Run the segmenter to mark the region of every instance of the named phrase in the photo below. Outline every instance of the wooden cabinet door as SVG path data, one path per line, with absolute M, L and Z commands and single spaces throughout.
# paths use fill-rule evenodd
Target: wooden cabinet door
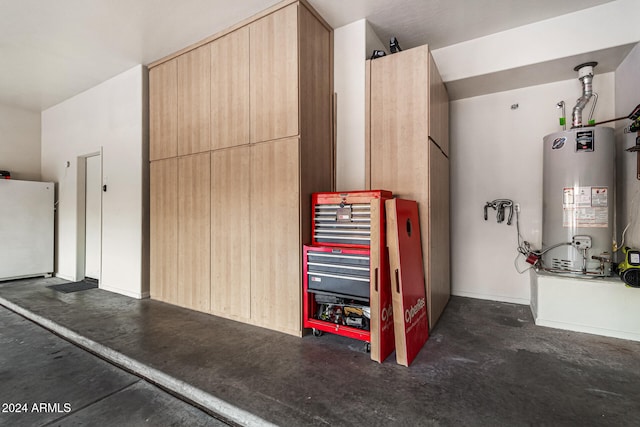
M 155 161 L 150 163 L 150 294 L 151 298 L 170 303 L 177 303 L 177 284 L 178 270 L 177 259 L 178 251 L 177 247 L 178 237 L 178 162 L 176 158 Z
M 423 46 L 378 59 L 369 62 L 368 76 L 369 140 L 369 171 L 371 188 L 381 188 L 393 191 L 394 196 L 418 201 L 424 266 L 426 278 L 428 311 L 431 328 L 433 327 L 449 299 L 450 289 L 449 254 L 449 184 L 448 159 L 435 144 L 429 142 L 429 119 L 448 123 L 448 107 L 444 108 L 445 87 L 437 84 L 436 95 L 440 97 L 437 113 L 430 114 L 429 93 L 435 91 L 429 87 L 429 54 L 427 46 Z M 434 130 L 448 148 L 448 128 L 441 127 Z
M 301 329 L 301 252 L 300 229 L 299 166 L 299 138 L 290 138 L 251 145 L 251 319 L 258 325 L 298 335 Z
M 211 260 L 210 249 L 210 191 L 210 153 L 179 157 L 178 164 L 178 296 L 177 304 L 192 309 L 208 312 L 210 308 L 210 264 Z
M 446 89 L 431 53 L 428 56 L 429 66 L 428 72 L 429 76 L 429 137 L 440 146 L 444 154 L 448 156 L 449 147 L 448 134 L 448 109 L 449 105 L 448 94 Z
M 427 276 L 427 289 L 431 298 L 428 301 L 428 310 L 430 325 L 434 324 L 441 315 L 450 297 L 450 196 L 449 159 L 431 142 L 430 146 L 429 167 L 430 172 L 429 187 L 429 240 L 423 243 L 423 248 L 428 245 L 429 258 Z
M 211 54 L 211 127 L 212 135 L 211 146 L 213 150 L 250 143 L 249 142 L 249 27 L 243 27 L 223 37 L 214 41 L 210 44 Z
M 177 57 L 178 87 L 178 155 L 186 155 L 210 150 L 210 90 L 211 83 L 210 66 L 210 47 L 206 45 Z
M 250 146 L 245 146 L 216 151 L 211 154 L 211 247 L 211 310 L 213 314 L 245 321 L 251 317 L 251 270 L 250 207 Z
M 299 109 L 298 100 L 298 4 L 293 4 L 250 24 L 250 134 L 251 142 L 266 141 L 298 134 Z
M 426 200 L 428 193 L 428 135 L 426 121 L 428 117 L 428 106 L 427 51 L 422 48 L 416 48 L 370 61 L 370 117 L 369 124 L 371 189 L 389 189 L 398 197 L 421 201 Z
M 177 93 L 177 58 L 152 68 L 149 72 L 149 104 L 150 138 L 149 157 L 151 161 L 173 157 L 177 156 L 178 121 L 177 112 L 178 106 Z

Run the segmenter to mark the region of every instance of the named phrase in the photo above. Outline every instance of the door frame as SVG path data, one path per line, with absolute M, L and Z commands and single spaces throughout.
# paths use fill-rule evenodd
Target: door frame
M 100 167 L 101 183 L 103 180 L 103 150 L 101 146 L 99 151 L 84 154 L 77 157 L 77 208 L 76 213 L 77 217 L 76 262 L 76 281 L 80 281 L 85 279 L 86 246 L 86 173 L 87 158 L 96 156 L 100 156 Z M 101 190 L 100 195 L 100 233 L 102 237 L 103 214 L 103 198 Z M 102 282 L 102 247 L 100 254 L 100 276 L 98 279 L 99 287 Z M 102 238 L 100 240 L 102 245 Z

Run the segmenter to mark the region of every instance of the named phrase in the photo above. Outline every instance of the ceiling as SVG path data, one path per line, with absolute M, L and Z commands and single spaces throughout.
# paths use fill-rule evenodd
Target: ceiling
M 94 86 L 138 64 L 147 64 L 220 31 L 278 2 L 278 0 L 62 0 L 0 0 L 0 104 L 39 112 Z M 428 43 L 435 49 L 605 3 L 610 0 L 369 0 L 308 0 L 334 29 L 363 18 L 369 21 L 382 41 L 386 41 L 394 34 L 403 49 Z

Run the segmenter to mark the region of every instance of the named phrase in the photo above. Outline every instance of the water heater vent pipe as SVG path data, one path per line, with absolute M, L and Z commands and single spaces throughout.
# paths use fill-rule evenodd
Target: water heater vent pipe
M 580 64 L 573 69 L 578 72 L 579 79 L 582 84 L 582 96 L 577 100 L 577 104 L 574 106 L 572 114 L 572 128 L 582 127 L 582 112 L 585 107 L 593 95 L 592 83 L 593 77 L 593 69 L 597 64 L 597 62 L 587 62 L 589 63 Z

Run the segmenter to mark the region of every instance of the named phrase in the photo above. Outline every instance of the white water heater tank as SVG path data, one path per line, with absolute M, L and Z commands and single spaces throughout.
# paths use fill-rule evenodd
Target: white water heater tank
M 577 274 L 598 275 L 602 273 L 602 265 L 600 260 L 592 259 L 592 256 L 611 257 L 613 236 L 614 209 L 615 157 L 614 132 L 612 128 L 604 127 L 581 127 L 550 134 L 544 137 L 543 180 L 543 227 L 542 240 L 543 250 L 559 245 L 543 253 L 542 259 L 543 267 L 551 270 Z

